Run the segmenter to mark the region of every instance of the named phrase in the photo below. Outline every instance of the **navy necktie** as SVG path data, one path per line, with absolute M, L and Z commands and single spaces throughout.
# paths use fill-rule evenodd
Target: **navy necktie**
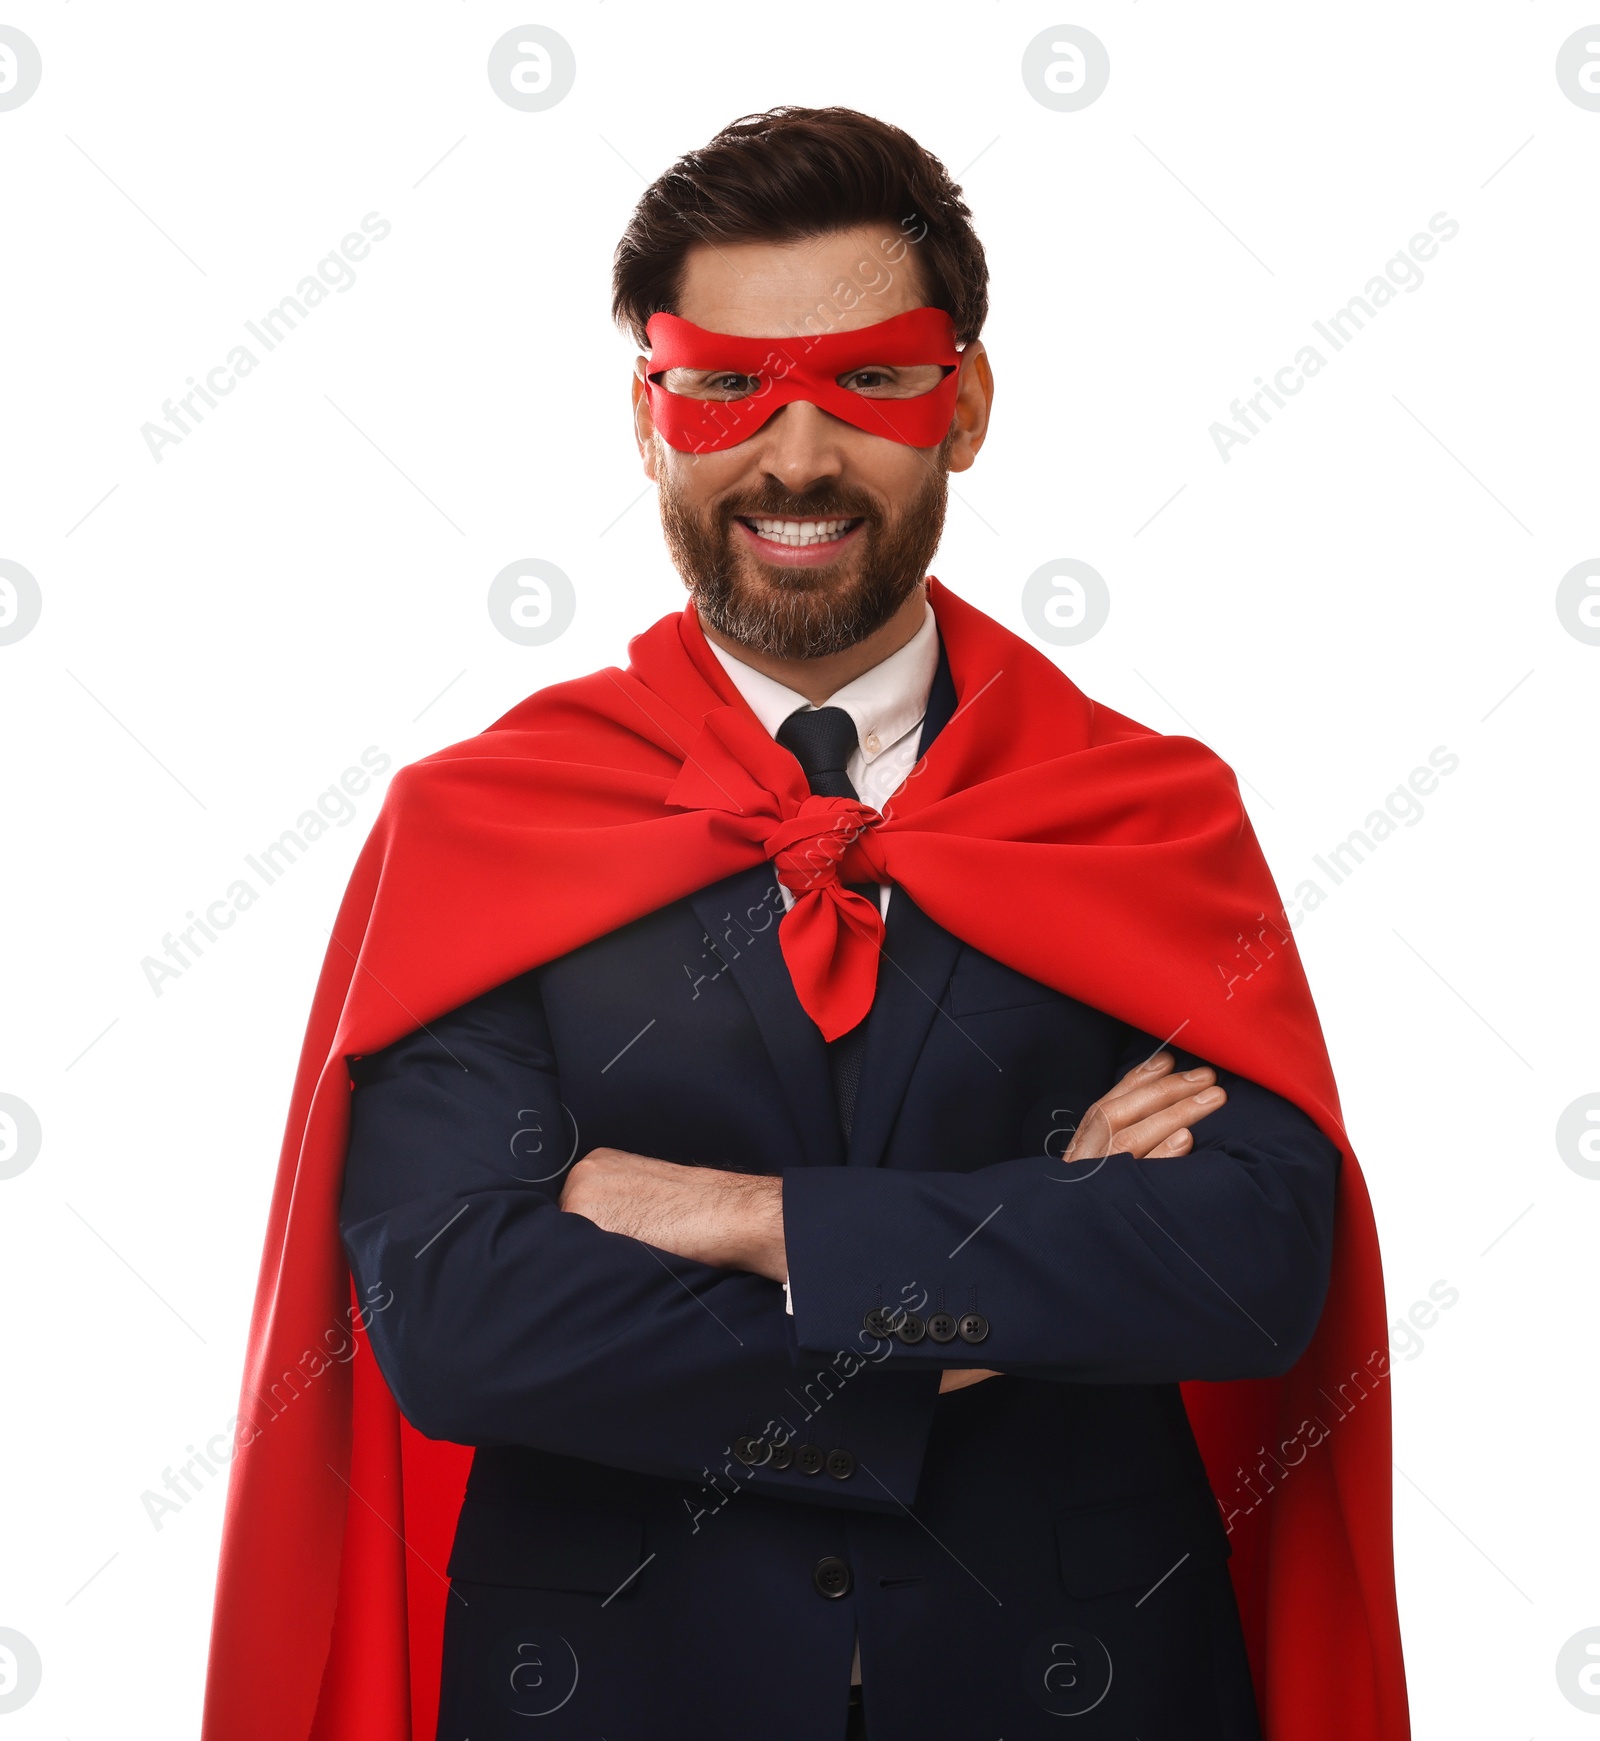
M 777 728 L 776 741 L 795 755 L 807 777 L 814 795 L 854 798 L 859 796 L 847 773 L 847 763 L 859 745 L 854 719 L 842 707 L 802 708 L 790 714 Z M 828 1044 L 829 1064 L 840 1122 L 846 1141 L 850 1136 L 864 1058 L 867 1026 L 866 1020 Z M 874 883 L 848 884 L 852 890 L 877 905 L 880 893 Z
M 841 707 L 799 708 L 781 723 L 775 735 L 778 742 L 796 757 L 806 774 L 813 794 L 856 799 L 858 795 L 847 774 L 847 764 L 858 748 L 857 728 L 851 715 Z

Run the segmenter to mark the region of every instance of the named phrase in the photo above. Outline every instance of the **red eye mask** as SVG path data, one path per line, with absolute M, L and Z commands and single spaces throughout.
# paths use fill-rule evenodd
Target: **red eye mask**
M 927 306 L 863 328 L 820 336 L 746 338 L 709 332 L 666 312 L 653 315 L 646 326 L 651 352 L 646 381 L 653 421 L 665 441 L 680 452 L 718 452 L 746 440 L 781 407 L 797 400 L 809 402 L 868 433 L 918 447 L 937 447 L 948 431 L 956 400 L 960 355 L 950 314 Z M 927 392 L 912 398 L 877 398 L 840 386 L 837 377 L 874 365 L 930 365 L 945 367 L 944 380 Z M 755 384 L 737 399 L 701 399 L 668 391 L 659 378 L 674 367 L 750 376 Z

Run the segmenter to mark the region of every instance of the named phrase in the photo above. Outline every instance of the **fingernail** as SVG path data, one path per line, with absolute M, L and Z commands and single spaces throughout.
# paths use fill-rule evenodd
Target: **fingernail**
M 1154 1072 L 1171 1061 L 1166 1054 L 1158 1054 L 1140 1066 L 1141 1072 Z
M 1201 1067 L 1184 1073 L 1184 1080 L 1195 1081 L 1210 1079 L 1213 1074 L 1209 1068 Z
M 1224 1090 L 1214 1087 L 1205 1090 L 1194 1097 L 1196 1104 L 1206 1106 L 1217 1104 L 1225 1098 Z

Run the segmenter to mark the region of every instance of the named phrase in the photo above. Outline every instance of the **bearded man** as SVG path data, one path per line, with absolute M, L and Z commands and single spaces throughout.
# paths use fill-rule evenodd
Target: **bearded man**
M 1193 740 L 1166 738 L 1087 700 L 1051 662 L 929 576 L 952 474 L 976 463 L 991 417 L 984 258 L 958 187 L 906 133 L 853 111 L 785 109 L 736 122 L 647 190 L 616 253 L 614 312 L 638 338 L 634 431 L 690 603 L 633 640 L 629 665 L 540 691 L 484 733 L 397 775 L 341 910 L 306 1041 L 268 1238 L 220 1584 L 206 1727 L 208 1741 L 492 1741 L 528 1735 L 638 1741 L 970 1741 L 1066 1734 L 1164 1741 L 1399 1741 L 1408 1731 L 1389 1542 L 1387 1354 L 1376 1237 L 1291 935 L 1228 770 Z M 354 1298 L 363 1308 L 354 1358 L 304 1359 Z

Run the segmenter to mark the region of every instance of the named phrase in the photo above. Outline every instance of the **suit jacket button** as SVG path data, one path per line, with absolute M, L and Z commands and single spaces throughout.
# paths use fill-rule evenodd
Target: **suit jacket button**
M 958 1328 L 961 1339 L 970 1344 L 980 1343 L 986 1339 L 989 1333 L 989 1322 L 981 1313 L 971 1312 L 961 1318 Z
M 906 1345 L 913 1345 L 920 1342 L 926 1334 L 926 1325 L 923 1319 L 916 1314 L 907 1312 L 901 1319 L 895 1332 L 896 1336 Z
M 853 1585 L 851 1569 L 846 1561 L 836 1556 L 827 1556 L 817 1562 L 812 1574 L 814 1585 L 820 1595 L 829 1599 L 839 1599 L 849 1594 Z
M 926 1326 L 927 1335 L 936 1342 L 942 1344 L 948 1343 L 956 1338 L 958 1327 L 955 1318 L 949 1313 L 941 1311 L 933 1314 L 928 1318 Z
M 891 1313 L 882 1308 L 875 1308 L 866 1312 L 863 1325 L 869 1335 L 884 1340 L 894 1333 L 894 1319 Z
M 827 1473 L 833 1478 L 840 1481 L 847 1480 L 853 1475 L 857 1461 L 851 1453 L 843 1449 L 834 1449 L 828 1453 L 825 1465 Z
M 737 1438 L 732 1446 L 734 1457 L 743 1464 L 750 1467 L 758 1466 L 765 1462 L 770 1455 L 770 1449 L 762 1439 L 748 1436 Z
M 823 1451 L 812 1443 L 799 1446 L 795 1454 L 795 1467 L 804 1475 L 815 1475 L 823 1468 L 825 1459 Z
M 781 1445 L 774 1445 L 767 1466 L 775 1470 L 788 1470 L 793 1464 L 796 1457 L 792 1446 L 786 1442 Z

